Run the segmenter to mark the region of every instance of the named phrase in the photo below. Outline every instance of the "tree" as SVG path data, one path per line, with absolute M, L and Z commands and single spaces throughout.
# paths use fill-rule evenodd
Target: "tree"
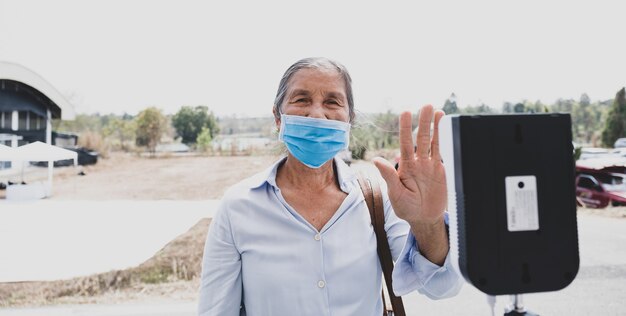
M 580 100 L 579 102 L 582 107 L 586 107 L 590 105 L 591 103 L 590 97 L 585 93 L 583 93 L 580 98 Z
M 196 140 L 196 142 L 197 146 L 200 151 L 205 152 L 209 151 L 212 138 L 210 132 L 210 131 L 207 127 L 203 127 Z
M 389 110 L 385 113 L 377 114 L 375 124 L 382 133 L 378 133 L 377 137 L 374 137 L 376 149 L 387 148 L 398 143 L 399 137 L 399 120 L 398 115 Z
M 456 96 L 453 92 L 447 100 L 446 100 L 442 109 L 446 114 L 454 114 L 459 113 L 459 111 L 456 100 Z
M 386 148 L 397 148 L 399 141 L 398 133 L 399 129 L 399 124 L 398 115 L 389 110 L 385 113 L 368 114 L 360 113 L 352 126 L 350 144 L 349 148 L 354 159 L 363 159 L 367 150 L 376 150 Z
M 54 131 L 64 132 L 68 132 L 77 133 L 85 131 L 100 131 L 101 125 L 101 118 L 99 114 L 77 114 L 74 119 L 70 121 L 62 120 L 53 120 L 52 126 Z
M 567 99 L 567 100 L 559 98 L 556 102 L 552 107 L 553 112 L 558 112 L 571 113 L 573 110 L 574 106 L 576 102 L 575 100 Z
M 616 97 L 611 108 L 602 133 L 602 143 L 607 147 L 612 147 L 614 143 L 618 138 L 626 136 L 626 93 L 625 88 L 623 88 L 617 92 Z
M 517 103 L 513 108 L 513 112 L 516 113 L 524 113 L 526 111 L 524 103 Z
M 105 124 L 102 130 L 102 133 L 105 138 L 112 138 L 117 143 L 114 145 L 119 145 L 119 149 L 126 151 L 129 149 L 128 142 L 132 142 L 136 134 L 136 129 L 135 122 L 131 119 L 126 119 L 118 117 L 113 117 L 108 119 L 107 124 Z
M 463 113 L 466 114 L 490 114 L 495 112 L 492 108 L 487 105 L 483 103 L 479 104 L 481 105 L 475 106 L 467 106 L 463 108 Z
M 194 107 L 188 106 L 183 106 L 172 118 L 172 124 L 176 130 L 177 135 L 182 138 L 182 142 L 186 144 L 191 144 L 196 143 L 196 141 L 203 128 L 207 128 L 212 139 L 216 136 L 219 131 L 218 123 L 212 112 L 209 112 L 208 107 L 204 106 L 198 106 Z
M 549 112 L 549 110 L 547 106 L 543 104 L 540 100 L 538 100 L 534 103 L 528 102 L 525 103 L 525 107 L 527 112 L 536 113 L 545 113 Z
M 162 134 L 166 128 L 166 120 L 161 111 L 155 107 L 149 107 L 138 114 L 136 118 L 136 144 L 139 146 L 146 146 L 151 153 L 154 154 L 156 146 L 160 141 Z
M 367 150 L 377 148 L 376 144 L 376 140 L 382 134 L 379 128 L 370 120 L 368 120 L 364 119 L 356 121 L 351 128 L 349 150 L 351 151 L 353 159 L 364 159 Z
M 502 106 L 502 113 L 512 113 L 513 111 L 513 104 L 509 102 L 504 102 Z

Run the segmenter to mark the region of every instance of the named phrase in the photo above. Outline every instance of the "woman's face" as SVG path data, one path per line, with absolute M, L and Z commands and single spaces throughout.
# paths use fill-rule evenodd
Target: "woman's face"
M 336 120 L 345 122 L 349 122 L 349 109 L 344 81 L 340 74 L 334 70 L 316 69 L 305 68 L 298 71 L 291 78 L 284 102 L 282 106 L 282 113 L 290 115 L 295 115 L 316 118 Z M 278 126 L 280 121 L 276 121 Z

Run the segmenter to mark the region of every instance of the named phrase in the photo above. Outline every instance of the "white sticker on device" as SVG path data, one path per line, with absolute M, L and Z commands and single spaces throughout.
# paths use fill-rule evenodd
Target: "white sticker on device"
M 507 217 L 508 231 L 535 231 L 539 229 L 538 205 L 536 180 L 536 176 L 510 176 L 505 178 L 506 197 Z

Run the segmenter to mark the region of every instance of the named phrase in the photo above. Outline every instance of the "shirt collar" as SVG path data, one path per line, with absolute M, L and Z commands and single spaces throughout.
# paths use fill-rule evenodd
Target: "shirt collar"
M 276 188 L 277 188 L 276 180 L 277 170 L 280 165 L 286 160 L 286 157 L 282 157 L 271 166 L 259 173 L 253 176 L 249 180 L 249 189 L 258 189 L 266 183 Z M 341 159 L 335 157 L 333 159 L 337 172 L 338 180 L 341 190 L 347 193 L 350 192 L 354 185 L 353 183 L 356 179 L 356 173 Z

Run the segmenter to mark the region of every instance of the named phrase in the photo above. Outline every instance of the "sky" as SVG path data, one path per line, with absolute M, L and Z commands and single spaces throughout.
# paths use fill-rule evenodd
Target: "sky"
M 611 99 L 620 88 L 626 85 L 626 4 L 621 1 L 535 1 L 346 1 L 34 1 L 0 0 L 0 60 L 18 63 L 36 72 L 64 94 L 78 113 L 137 113 L 149 106 L 155 106 L 172 115 L 183 105 L 207 105 L 216 115 L 269 116 L 280 78 L 288 67 L 301 58 L 315 56 L 329 57 L 345 65 L 352 75 L 356 109 L 365 112 L 416 110 L 423 104 L 441 106 L 453 91 L 460 106 L 486 104 L 499 109 L 504 101 L 515 102 L 526 100 L 552 103 L 558 98 L 579 99 L 584 92 L 594 101 Z

